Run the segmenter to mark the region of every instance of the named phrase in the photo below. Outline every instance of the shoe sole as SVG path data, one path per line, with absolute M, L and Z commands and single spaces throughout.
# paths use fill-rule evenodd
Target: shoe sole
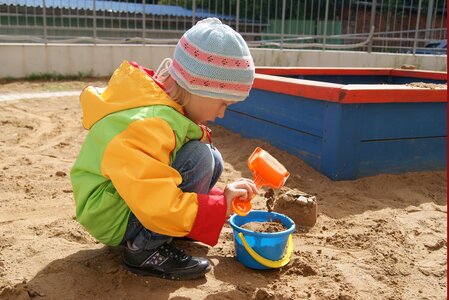
M 145 270 L 128 265 L 125 262 L 125 268 L 129 271 L 136 274 L 144 276 L 149 276 L 173 280 L 191 280 L 196 279 L 200 277 L 202 277 L 211 270 L 211 266 L 209 265 L 204 269 L 202 273 L 186 274 L 174 274 L 166 273 L 161 271 L 153 270 Z

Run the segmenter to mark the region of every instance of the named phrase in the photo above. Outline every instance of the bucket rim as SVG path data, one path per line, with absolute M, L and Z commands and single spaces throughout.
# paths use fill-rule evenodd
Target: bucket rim
M 232 215 L 229 219 L 229 223 L 234 230 L 242 232 L 248 235 L 257 236 L 270 237 L 274 237 L 283 236 L 287 234 L 291 234 L 295 230 L 296 226 L 293 220 L 289 217 L 287 215 L 275 212 L 270 212 L 262 210 L 252 210 L 248 215 L 243 217 L 236 214 Z M 267 214 L 271 214 L 279 216 L 291 222 L 291 226 L 285 230 L 277 232 L 272 233 L 266 232 L 257 232 L 248 230 L 241 227 L 234 223 L 237 218 L 247 218 L 253 214 L 261 214 L 259 213 Z M 249 221 L 242 224 L 243 225 L 253 221 Z M 282 223 L 286 228 L 286 226 L 282 221 Z

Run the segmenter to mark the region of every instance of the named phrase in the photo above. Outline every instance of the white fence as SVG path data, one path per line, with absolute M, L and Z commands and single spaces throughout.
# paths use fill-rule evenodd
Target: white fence
M 157 44 L 175 43 L 182 33 L 198 20 L 207 17 L 216 16 L 240 32 L 251 46 L 260 48 L 329 49 L 376 52 L 405 53 L 432 53 L 447 54 L 446 49 L 426 49 L 434 41 L 447 40 L 447 0 L 374 0 L 366 1 L 344 0 L 161 0 L 118 0 L 114 1 L 100 0 L 0 0 L 0 42 L 82 43 Z

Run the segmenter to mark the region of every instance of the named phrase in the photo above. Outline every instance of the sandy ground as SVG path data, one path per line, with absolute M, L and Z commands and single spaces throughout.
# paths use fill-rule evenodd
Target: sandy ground
M 256 146 L 264 148 L 285 165 L 292 174 L 282 191 L 277 191 L 277 208 L 285 208 L 285 194 L 295 195 L 303 193 L 316 197 L 318 205 L 318 217 L 316 225 L 310 229 L 301 228 L 294 233 L 294 251 L 290 264 L 280 269 L 259 271 L 246 268 L 235 259 L 231 228 L 226 223 L 218 246 L 211 248 L 199 243 L 176 242 L 194 254 L 207 256 L 215 267 L 205 278 L 193 281 L 178 282 L 149 277 L 140 277 L 126 271 L 121 263 L 121 248 L 106 247 L 96 242 L 74 219 L 74 203 L 68 174 L 86 133 L 81 127 L 81 113 L 77 96 L 70 97 L 0 102 L 0 299 L 181 299 L 445 299 L 447 287 L 447 172 L 425 172 L 396 175 L 381 175 L 352 181 L 334 182 L 315 171 L 300 160 L 261 141 L 246 139 L 217 126 L 213 126 L 215 144 L 221 151 L 226 162 L 224 173 L 219 183 L 221 187 L 235 178 L 251 176 L 245 162 Z M 86 83 L 73 82 L 61 84 L 35 83 L 13 83 L 0 85 L 0 93 L 81 89 Z M 264 194 L 262 191 L 253 201 L 254 208 L 266 210 Z M 286 214 L 293 217 L 298 211 L 291 202 Z

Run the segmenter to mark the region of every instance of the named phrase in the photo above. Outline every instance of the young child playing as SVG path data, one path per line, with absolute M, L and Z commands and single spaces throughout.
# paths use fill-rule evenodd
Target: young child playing
M 125 245 L 124 264 L 130 271 L 143 275 L 150 275 L 173 279 L 190 279 L 201 277 L 211 269 L 210 262 L 205 258 L 189 256 L 171 243 L 173 237 L 186 237 L 212 246 L 217 243 L 223 224 L 231 213 L 231 201 L 237 197 L 248 199 L 257 192 L 253 181 L 243 178 L 226 185 L 224 191 L 214 187 L 223 170 L 223 162 L 219 151 L 210 144 L 203 143 L 210 138 L 210 131 L 202 124 L 223 117 L 227 106 L 247 98 L 254 79 L 254 64 L 248 48 L 241 35 L 215 18 L 209 18 L 199 22 L 184 34 L 176 46 L 173 60 L 165 59 L 155 73 L 132 62 L 124 61 L 113 74 L 105 90 L 100 90 L 90 86 L 84 89 L 80 97 L 83 114 L 83 126 L 89 131 L 71 172 L 71 177 L 76 205 L 76 219 L 98 240 L 107 245 Z

